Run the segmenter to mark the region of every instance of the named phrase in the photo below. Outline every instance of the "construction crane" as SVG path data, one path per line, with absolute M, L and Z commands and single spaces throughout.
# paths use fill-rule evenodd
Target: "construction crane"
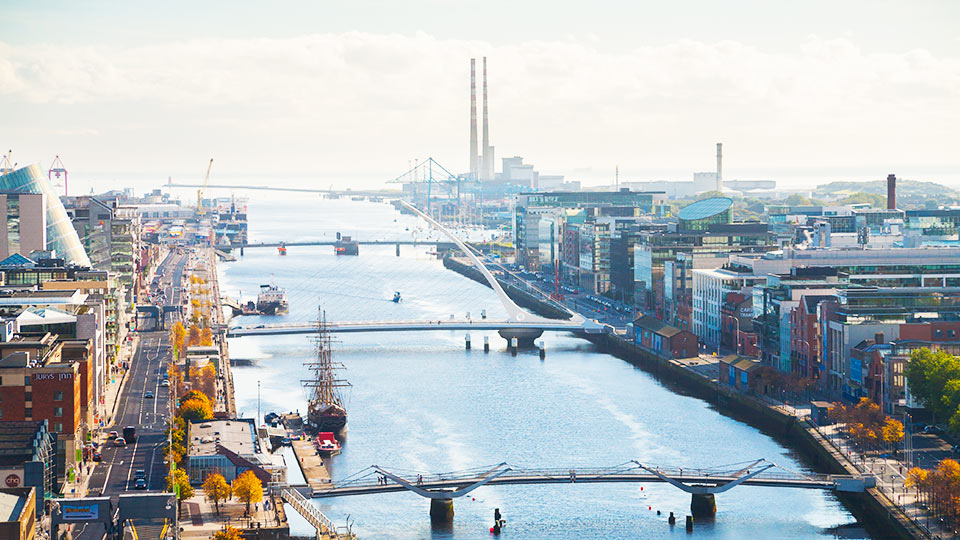
M 201 186 L 197 192 L 197 197 L 196 212 L 198 216 L 202 215 L 205 213 L 202 207 L 202 200 L 206 187 L 207 187 L 213 162 L 213 158 L 211 158 L 209 162 L 208 167 L 203 182 Z

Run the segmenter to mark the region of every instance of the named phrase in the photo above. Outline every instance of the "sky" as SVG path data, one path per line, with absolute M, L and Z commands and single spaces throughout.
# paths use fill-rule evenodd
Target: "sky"
M 612 182 L 618 166 L 621 181 L 690 180 L 693 172 L 714 170 L 716 142 L 724 142 L 724 178 L 775 180 L 798 190 L 833 180 L 883 179 L 891 172 L 908 179 L 938 181 L 960 189 L 960 1 L 656 1 L 384 0 L 320 1 L 0 1 L 0 147 L 21 164 L 38 162 L 45 168 L 59 154 L 77 190 L 157 185 L 168 180 L 198 182 L 214 157 L 211 182 L 375 188 L 403 173 L 412 160 L 432 157 L 455 173 L 469 169 L 469 58 L 487 56 L 491 139 L 497 158 L 520 155 L 544 174 L 560 174 L 588 185 Z

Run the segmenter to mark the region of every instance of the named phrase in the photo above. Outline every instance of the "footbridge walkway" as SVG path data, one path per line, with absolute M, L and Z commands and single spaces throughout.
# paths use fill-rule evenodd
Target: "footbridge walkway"
M 453 513 L 453 499 L 461 497 L 484 485 L 574 484 L 579 483 L 668 483 L 692 495 L 691 509 L 694 516 L 711 515 L 716 512 L 715 494 L 727 491 L 739 485 L 861 492 L 876 485 L 875 476 L 832 475 L 791 471 L 764 459 L 748 461 L 708 468 L 689 468 L 643 464 L 636 460 L 605 468 L 564 467 L 560 468 L 530 468 L 513 466 L 505 462 L 496 465 L 456 472 L 423 474 L 412 471 L 397 471 L 374 465 L 344 479 L 330 484 L 328 488 L 311 492 L 314 498 L 342 497 L 408 491 L 431 500 L 430 518 L 441 521 L 449 520 Z

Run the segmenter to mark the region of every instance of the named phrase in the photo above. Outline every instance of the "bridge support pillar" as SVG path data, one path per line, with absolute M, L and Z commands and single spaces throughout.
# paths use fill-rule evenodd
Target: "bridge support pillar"
M 534 345 L 536 339 L 542 335 L 543 330 L 532 328 L 505 328 L 498 330 L 498 333 L 501 337 L 507 340 L 508 344 L 511 342 L 512 338 L 516 338 L 520 347 L 529 347 Z
M 715 500 L 715 495 L 711 493 L 700 494 L 694 493 L 691 497 L 691 512 L 694 518 L 711 518 L 715 516 L 717 510 Z
M 447 524 L 452 523 L 454 516 L 454 508 L 452 499 L 430 499 L 430 514 L 431 522 L 435 524 Z

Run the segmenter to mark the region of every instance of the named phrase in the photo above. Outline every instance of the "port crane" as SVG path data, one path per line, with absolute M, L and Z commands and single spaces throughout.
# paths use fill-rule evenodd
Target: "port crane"
M 201 186 L 197 192 L 197 198 L 196 211 L 198 216 L 204 214 L 202 207 L 202 199 L 209 181 L 210 174 L 212 167 L 213 161 L 212 157 L 209 162 L 208 167 L 203 182 Z

